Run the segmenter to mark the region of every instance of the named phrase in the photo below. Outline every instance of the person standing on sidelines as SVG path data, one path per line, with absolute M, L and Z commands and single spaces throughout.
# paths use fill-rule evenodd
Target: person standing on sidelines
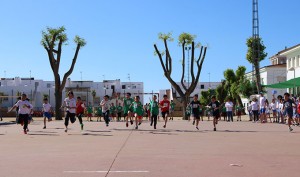
M 168 119 L 170 107 L 170 100 L 169 102 L 168 97 L 169 96 L 165 95 L 164 94 L 163 99 L 160 103 L 161 112 L 162 116 L 164 119 L 165 123 L 163 127 L 164 128 L 166 128 L 166 126 Z
M 228 119 L 227 122 L 228 122 L 232 121 L 233 123 L 233 114 L 232 110 L 233 108 L 233 104 L 231 100 L 231 98 L 228 98 L 226 103 L 225 104 L 227 115 Z
M 48 119 L 48 122 L 52 121 L 51 110 L 51 106 L 48 102 L 48 100 L 49 99 L 45 98 L 43 100 L 44 104 L 43 102 L 43 113 L 44 121 L 44 125 L 43 129 L 46 129 L 46 119 Z
M 158 115 L 159 113 L 159 105 L 157 101 L 155 100 L 157 100 L 157 96 L 155 95 L 153 95 L 153 100 L 151 100 L 149 104 L 150 108 L 151 120 L 150 126 L 152 126 L 154 122 L 154 129 L 156 129 Z
M 196 93 L 193 98 L 193 101 L 189 102 L 191 103 L 189 104 L 192 109 L 192 115 L 195 123 L 196 120 L 196 129 L 199 130 L 198 126 L 199 124 L 200 118 L 200 114 L 199 109 L 201 106 L 201 104 L 199 100 L 198 101 L 198 96 Z
M 296 105 L 295 103 L 291 98 L 290 100 L 290 95 L 289 93 L 285 93 L 284 96 L 283 108 L 285 111 L 287 115 L 288 120 L 288 124 L 289 130 L 290 132 L 294 130 L 291 127 L 293 120 L 293 105 L 297 106 Z
M 126 96 L 123 100 L 123 107 L 124 113 L 124 117 L 126 117 L 126 127 L 128 127 L 128 119 L 130 119 L 131 126 L 133 124 L 132 115 L 132 109 L 130 109 L 130 106 L 134 100 L 131 97 L 131 93 L 128 92 L 126 95 Z
M 215 96 L 212 96 L 211 98 L 211 102 L 208 106 L 212 108 L 213 122 L 214 129 L 212 130 L 216 131 L 216 125 L 218 124 L 218 120 L 220 116 L 220 112 L 219 107 L 220 109 L 220 103 L 217 101 Z
M 107 127 L 109 126 L 110 118 L 109 120 L 110 105 L 109 96 L 107 95 L 105 95 L 103 100 L 101 101 L 100 105 L 102 108 L 102 112 L 104 119 L 105 122 Z
M 175 105 L 176 105 L 173 100 L 171 100 L 170 105 L 170 119 L 168 120 L 173 120 L 174 116 L 173 118 L 173 115 L 175 109 Z
M 81 128 L 82 131 L 84 129 L 84 125 L 82 119 L 82 115 L 83 117 L 85 107 L 83 101 L 82 103 L 81 97 L 78 96 L 77 98 L 76 105 L 76 114 L 78 118 Z
M 93 108 L 90 102 L 89 102 L 86 108 L 87 116 L 87 121 L 93 121 L 92 118 Z
M 72 91 L 69 91 L 68 93 L 68 97 L 66 98 L 65 99 L 63 103 L 62 108 L 66 108 L 65 124 L 65 132 L 67 132 L 68 131 L 69 119 L 72 124 L 76 121 L 75 115 L 76 113 L 76 101 L 74 97 L 74 95 Z
M 8 113 L 12 111 L 14 109 L 18 107 L 19 108 L 18 113 L 19 117 L 18 118 L 18 122 L 16 123 L 20 123 L 23 128 L 24 134 L 27 134 L 28 122 L 28 111 L 31 107 L 29 102 L 26 100 L 27 96 L 24 92 L 21 97 L 21 101 L 20 99 L 9 111 L 8 109 Z
M 119 103 L 119 105 L 117 107 L 117 120 L 118 122 L 121 121 L 121 116 L 123 108 L 121 105 L 121 103 Z
M 265 108 L 266 104 L 266 99 L 261 91 L 259 100 L 260 112 L 260 117 L 261 123 L 265 123 L 266 117 L 266 106 Z

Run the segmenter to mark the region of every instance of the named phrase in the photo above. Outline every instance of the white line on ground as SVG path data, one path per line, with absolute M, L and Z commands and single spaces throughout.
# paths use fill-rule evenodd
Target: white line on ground
M 107 173 L 108 171 L 64 171 L 64 173 Z M 109 171 L 111 173 L 149 173 L 149 171 Z

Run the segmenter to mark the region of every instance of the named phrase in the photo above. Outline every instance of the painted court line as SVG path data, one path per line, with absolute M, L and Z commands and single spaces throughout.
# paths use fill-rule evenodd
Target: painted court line
M 64 173 L 108 173 L 108 171 L 64 171 Z M 149 173 L 149 171 L 109 171 L 109 173 Z

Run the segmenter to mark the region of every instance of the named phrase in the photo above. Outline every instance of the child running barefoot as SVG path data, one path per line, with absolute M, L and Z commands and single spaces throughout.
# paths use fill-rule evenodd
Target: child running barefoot
M 199 100 L 198 99 L 198 95 L 196 95 L 198 94 L 194 95 L 193 100 L 189 105 L 190 105 L 192 109 L 192 114 L 195 122 L 196 119 L 196 129 L 199 130 L 198 126 L 199 124 L 200 118 L 200 114 L 199 109 L 201 106 L 201 104 Z
M 217 101 L 215 96 L 212 96 L 211 101 L 211 102 L 208 106 L 212 108 L 213 122 L 214 129 L 212 130 L 216 131 L 216 124 L 218 124 L 218 120 L 220 116 L 219 107 L 220 107 L 220 103 Z
M 154 122 L 154 129 L 156 129 L 157 121 L 157 117 L 159 113 L 159 108 L 158 104 L 159 105 L 157 101 L 155 100 L 157 100 L 157 96 L 155 95 L 153 95 L 153 99 L 154 100 L 150 101 L 149 106 L 150 106 L 151 122 L 150 126 L 152 126 Z
M 74 95 L 72 91 L 69 91 L 68 93 L 68 97 L 66 98 L 65 99 L 63 103 L 62 108 L 66 108 L 65 124 L 65 131 L 67 134 L 69 122 L 69 119 L 72 124 L 76 121 L 75 115 L 76 111 L 76 101 L 74 97 Z
M 76 107 L 76 114 L 78 118 L 81 128 L 82 131 L 84 126 L 82 119 L 82 117 L 84 113 L 84 108 L 85 108 L 84 104 L 81 99 L 82 98 L 78 96 L 77 98 Z
M 102 111 L 104 119 L 105 122 L 107 127 L 109 126 L 110 118 L 109 120 L 109 115 L 110 105 L 109 96 L 107 95 L 105 95 L 103 100 L 101 101 L 100 106 L 102 107 Z
M 167 125 L 168 118 L 170 107 L 170 100 L 169 102 L 168 97 L 169 96 L 165 95 L 164 94 L 163 99 L 160 103 L 161 112 L 162 116 L 164 119 L 165 123 L 163 127 L 164 128 L 166 128 L 166 123 Z
M 290 95 L 289 93 L 285 93 L 284 96 L 283 108 L 285 111 L 287 115 L 288 120 L 288 124 L 289 130 L 290 132 L 294 130 L 291 127 L 293 120 L 293 104 L 296 105 L 294 101 L 291 98 L 290 100 Z
M 135 100 L 134 101 L 131 105 L 132 106 L 129 106 L 133 108 L 133 112 L 135 117 L 136 126 L 135 129 L 138 129 L 138 125 L 141 125 L 143 116 L 143 106 L 141 102 L 140 103 L 140 98 L 139 96 L 135 96 Z
M 22 127 L 23 125 L 24 134 L 27 134 L 28 120 L 28 111 L 31 107 L 30 108 L 30 103 L 26 100 L 27 96 L 26 94 L 22 94 L 21 99 L 22 100 L 20 100 L 9 110 L 7 111 L 10 112 L 14 109 L 18 107 L 19 108 L 18 112 L 19 116 L 17 124 L 18 123 L 20 123 Z
M 128 127 L 128 118 L 130 118 L 130 122 L 132 126 L 133 123 L 132 118 L 132 111 L 130 107 L 130 106 L 134 100 L 131 97 L 131 93 L 127 93 L 126 96 L 127 97 L 123 99 L 123 103 L 124 117 L 126 117 L 126 127 Z
M 43 106 L 43 111 L 44 121 L 44 125 L 43 129 L 46 129 L 46 119 L 48 119 L 48 122 L 52 121 L 51 110 L 51 106 L 48 102 L 48 100 L 49 99 L 45 98 L 42 100 L 44 101 Z

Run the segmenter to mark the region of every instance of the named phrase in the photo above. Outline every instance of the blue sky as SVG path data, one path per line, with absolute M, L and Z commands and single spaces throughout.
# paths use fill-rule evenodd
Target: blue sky
M 156 91 L 160 89 L 169 88 L 169 84 L 163 73 L 157 56 L 154 56 L 153 44 L 155 43 L 162 47 L 162 42 L 158 40 L 158 32 L 172 32 L 175 40 L 169 45 L 173 59 L 173 77 L 179 82 L 181 71 L 180 63 L 181 57 L 181 50 L 176 41 L 179 34 L 185 32 L 197 35 L 196 41 L 209 46 L 201 74 L 200 81 L 208 82 L 210 72 L 210 81 L 220 81 L 223 77 L 223 71 L 229 68 L 235 69 L 240 65 L 246 66 L 249 72 L 252 68 L 245 58 L 247 48 L 245 44 L 247 38 L 252 35 L 252 0 L 128 0 L 63 0 L 1 0 L 0 13 L 1 22 L 0 35 L 0 77 L 13 77 L 17 76 L 24 77 L 29 77 L 31 70 L 31 75 L 37 79 L 53 80 L 53 76 L 46 53 L 40 44 L 41 33 L 47 26 L 52 27 L 66 26 L 70 45 L 64 46 L 62 62 L 60 70 L 62 74 L 68 70 L 75 48 L 73 41 L 74 36 L 78 35 L 86 39 L 87 45 L 80 51 L 75 68 L 71 76 L 71 80 L 80 80 L 82 75 L 82 80 L 102 81 L 105 74 L 105 79 L 121 79 L 121 81 L 128 81 L 128 72 L 132 81 L 144 81 L 145 92 Z M 269 65 L 269 57 L 275 54 L 286 46 L 290 47 L 300 43 L 299 0 L 261 0 L 259 4 L 260 34 L 267 48 L 268 57 L 262 62 L 261 66 Z

